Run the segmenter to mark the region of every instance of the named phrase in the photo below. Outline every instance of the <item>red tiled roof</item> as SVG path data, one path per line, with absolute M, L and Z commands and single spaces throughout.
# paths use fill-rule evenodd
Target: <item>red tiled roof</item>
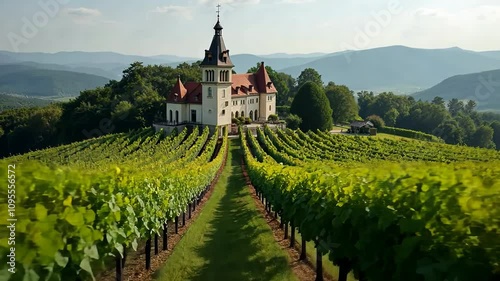
M 172 103 L 176 103 L 185 102 L 185 98 L 187 93 L 187 89 L 184 86 L 180 79 L 180 77 L 178 77 L 177 81 L 167 98 L 167 102 Z
M 258 70 L 255 74 L 258 85 L 259 91 L 259 93 L 276 93 L 277 91 L 268 74 L 265 68 L 264 62 L 262 62 Z
M 190 103 L 196 103 L 201 104 L 202 102 L 202 88 L 201 83 L 195 82 L 187 82 L 185 85 L 186 88 L 188 93 L 187 94 L 187 102 Z
M 266 70 L 263 62 L 256 73 L 234 74 L 232 76 L 231 95 L 237 97 L 242 97 L 250 95 L 257 95 L 260 93 L 278 93 Z M 167 98 L 167 102 L 172 103 L 202 103 L 202 88 L 201 83 L 195 82 L 188 82 L 183 85 L 179 77 L 170 94 Z M 175 93 L 178 93 L 177 100 L 175 100 Z

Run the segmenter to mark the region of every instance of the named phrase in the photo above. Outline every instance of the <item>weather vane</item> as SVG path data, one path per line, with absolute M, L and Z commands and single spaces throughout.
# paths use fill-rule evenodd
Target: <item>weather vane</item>
M 219 4 L 215 7 L 217 7 L 217 13 L 216 11 L 217 15 L 217 20 L 219 20 L 220 14 L 220 9 L 221 5 Z

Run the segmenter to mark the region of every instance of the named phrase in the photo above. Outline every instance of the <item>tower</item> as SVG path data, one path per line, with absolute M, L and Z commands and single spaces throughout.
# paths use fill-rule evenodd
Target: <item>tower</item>
M 214 27 L 215 32 L 209 49 L 205 51 L 204 58 L 200 66 L 202 71 L 202 87 L 203 99 L 202 112 L 203 124 L 216 126 L 227 125 L 231 125 L 231 96 L 232 70 L 234 66 L 231 61 L 229 54 L 229 50 L 227 50 L 222 36 L 222 27 L 219 20 L 219 11 L 218 9 L 217 21 Z

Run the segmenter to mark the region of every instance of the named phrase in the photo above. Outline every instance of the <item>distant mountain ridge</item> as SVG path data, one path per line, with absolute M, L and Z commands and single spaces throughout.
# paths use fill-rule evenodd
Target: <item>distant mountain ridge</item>
M 82 90 L 93 89 L 97 87 L 102 86 L 109 82 L 109 78 L 107 78 L 95 75 L 68 71 L 43 69 L 27 65 L 18 64 L 10 65 L 0 65 L 0 93 L 16 94 L 34 97 L 65 97 L 78 96 Z
M 456 98 L 460 100 L 468 100 L 470 99 L 476 101 L 478 110 L 496 111 L 500 111 L 500 69 L 495 70 L 454 76 L 446 79 L 434 86 L 424 91 L 418 92 L 413 95 L 416 99 L 428 100 L 429 101 L 433 99 L 434 97 L 439 96 L 446 100 L 451 100 L 452 98 Z
M 403 46 L 390 46 L 364 50 L 354 50 L 331 53 L 321 53 L 299 54 L 278 53 L 265 55 L 241 54 L 230 55 L 237 73 L 243 73 L 258 63 L 263 61 L 274 69 L 291 75 L 296 78 L 306 68 L 315 68 L 321 75 L 325 83 L 332 81 L 338 84 L 344 84 L 355 91 L 365 90 L 377 92 L 390 91 L 401 94 L 410 94 L 422 91 L 431 87 L 452 76 L 479 72 L 500 69 L 500 51 L 492 51 L 478 52 L 466 50 L 456 47 L 444 49 L 422 49 Z M 53 54 L 39 53 L 14 53 L 0 50 L 0 64 L 15 64 L 32 66 L 41 69 L 76 72 L 100 76 L 112 79 L 120 79 L 123 71 L 134 61 L 142 61 L 145 65 L 150 64 L 168 65 L 174 67 L 183 62 L 191 63 L 201 59 L 202 54 L 197 58 L 182 57 L 170 55 L 146 56 L 138 56 L 126 55 L 110 52 L 62 52 Z

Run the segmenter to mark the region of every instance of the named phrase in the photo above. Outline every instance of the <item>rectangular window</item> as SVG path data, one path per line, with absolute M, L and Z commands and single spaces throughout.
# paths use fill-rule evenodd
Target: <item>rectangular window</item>
M 258 102 L 258 98 L 256 98 L 256 102 Z
M 225 115 L 225 110 L 222 110 L 222 115 Z
M 225 103 L 226 108 L 229 104 L 229 102 L 227 100 Z

